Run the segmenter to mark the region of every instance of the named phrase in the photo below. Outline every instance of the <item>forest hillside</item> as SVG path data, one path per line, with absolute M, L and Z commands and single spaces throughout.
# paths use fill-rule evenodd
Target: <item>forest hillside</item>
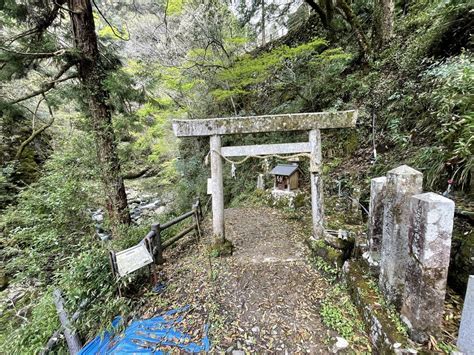
M 177 139 L 172 130 L 172 120 L 358 110 L 356 128 L 327 130 L 322 133 L 323 184 L 326 196 L 344 195 L 349 198 L 341 205 L 328 198 L 326 208 L 328 215 L 341 207 L 347 218 L 332 218 L 328 227 L 336 230 L 350 224 L 359 231 L 366 227 L 371 180 L 404 163 L 423 173 L 423 189 L 445 195 L 456 201 L 455 220 L 448 286 L 462 297 L 470 274 L 474 274 L 474 62 L 473 51 L 474 7 L 468 0 L 385 0 L 287 1 L 257 0 L 234 2 L 211 0 L 121 1 L 97 0 L 0 1 L 0 290 L 0 353 L 38 353 L 60 326 L 52 291 L 60 288 L 71 315 L 87 299 L 87 304 L 74 326 L 85 341 L 107 328 L 116 315 L 135 317 L 143 308 L 149 293 L 146 272 L 130 274 L 119 283 L 110 274 L 109 250 L 123 250 L 142 241 L 153 223 L 169 221 L 189 210 L 197 197 L 206 207 L 210 149 L 207 137 Z M 226 207 L 247 206 L 265 199 L 255 191 L 258 177 L 282 161 L 273 158 L 246 160 L 238 164 L 224 163 L 224 201 Z M 223 136 L 223 146 L 306 141 L 307 132 L 289 132 Z M 284 206 L 283 211 L 301 222 L 311 214 L 308 194 L 301 200 L 302 211 Z M 302 190 L 309 191 L 309 174 L 302 173 Z M 52 349 L 66 349 L 66 341 L 61 337 Z M 172 228 L 163 233 L 164 241 L 178 232 Z M 301 171 L 308 171 L 309 161 L 300 159 Z M 356 199 L 355 213 L 349 217 L 346 212 Z M 274 185 L 268 175 L 264 182 L 269 189 Z M 126 291 L 124 297 L 117 297 L 119 286 Z

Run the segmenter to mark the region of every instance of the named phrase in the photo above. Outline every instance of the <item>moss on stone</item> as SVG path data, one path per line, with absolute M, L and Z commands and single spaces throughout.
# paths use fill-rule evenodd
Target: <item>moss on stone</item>
M 314 256 L 321 258 L 327 263 L 333 267 L 338 268 L 342 267 L 343 261 L 343 251 L 334 248 L 326 244 L 324 240 L 312 240 L 309 242 L 309 246 L 312 251 Z
M 378 290 L 377 284 L 369 275 L 367 271 L 359 261 L 353 261 L 348 268 L 345 277 L 348 288 L 357 307 L 360 313 L 365 320 L 366 328 L 370 335 L 372 343 L 379 353 L 392 353 L 394 350 L 394 344 L 398 343 L 401 344 L 400 349 L 407 348 L 409 344 L 407 337 L 406 329 L 401 322 L 398 313 L 391 306 L 386 303 Z
M 224 239 L 225 240 L 220 240 L 215 242 L 209 246 L 208 251 L 210 256 L 213 257 L 229 256 L 233 254 L 234 246 L 230 240 Z

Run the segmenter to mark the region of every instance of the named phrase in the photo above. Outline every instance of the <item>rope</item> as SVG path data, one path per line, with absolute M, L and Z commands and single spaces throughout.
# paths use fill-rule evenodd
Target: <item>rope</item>
M 303 157 L 311 158 L 311 155 L 308 153 L 300 153 L 288 156 L 284 156 L 276 154 L 266 155 L 251 155 L 247 156 L 243 159 L 242 160 L 234 161 L 224 156 L 219 152 L 215 150 L 211 151 L 217 154 L 226 161 L 234 165 L 238 165 L 242 164 L 251 158 L 262 159 L 268 159 L 268 157 L 276 158 L 284 160 L 291 160 L 296 158 Z M 208 158 L 211 152 L 210 150 L 208 154 L 207 153 L 205 160 L 207 166 L 208 163 Z

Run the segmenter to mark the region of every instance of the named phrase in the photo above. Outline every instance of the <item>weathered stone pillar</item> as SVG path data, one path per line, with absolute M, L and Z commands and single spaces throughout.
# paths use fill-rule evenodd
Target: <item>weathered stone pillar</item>
M 469 355 L 474 353 L 474 286 L 474 275 L 469 275 L 468 283 L 462 311 L 461 321 L 457 343 L 457 347 L 465 354 Z
M 257 180 L 257 189 L 262 190 L 264 190 L 265 189 L 264 178 L 263 174 L 259 174 Z
M 368 227 L 369 254 L 372 261 L 379 263 L 380 259 L 380 252 L 382 239 L 383 227 L 384 201 L 387 177 L 378 177 L 371 180 L 370 197 Z
M 311 190 L 312 215 L 313 229 L 314 237 L 318 239 L 324 237 L 324 227 L 323 223 L 324 219 L 323 198 L 322 175 L 322 167 L 321 138 L 319 129 L 309 131 L 309 141 L 311 149 L 310 168 Z
M 382 242 L 381 251 L 379 285 L 381 290 L 386 299 L 393 304 L 400 310 L 404 291 L 405 275 L 409 258 L 408 251 L 409 201 L 411 196 L 422 192 L 422 173 L 405 165 L 403 165 L 388 172 L 387 177 L 386 193 L 384 204 L 384 216 Z
M 212 211 L 214 242 L 220 242 L 225 239 L 224 222 L 224 203 L 223 180 L 223 166 L 222 157 L 220 156 L 221 150 L 221 137 L 217 135 L 210 136 L 211 173 Z
M 410 336 L 414 341 L 423 342 L 428 340 L 430 334 L 436 334 L 442 322 L 448 270 L 449 265 L 454 213 L 454 201 L 432 192 L 412 196 L 410 200 L 409 249 L 410 257 L 406 274 L 405 288 L 401 313 L 402 319 L 409 329 Z

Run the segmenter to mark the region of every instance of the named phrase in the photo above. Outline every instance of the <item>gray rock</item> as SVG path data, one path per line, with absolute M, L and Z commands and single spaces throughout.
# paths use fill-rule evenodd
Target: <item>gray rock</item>
M 100 209 L 96 211 L 92 214 L 92 220 L 99 223 L 103 222 L 104 218 L 104 212 Z
M 409 253 L 408 270 L 406 274 L 405 289 L 401 314 L 402 319 L 409 329 L 411 338 L 418 342 L 424 342 L 428 340 L 430 334 L 435 334 L 441 325 L 444 308 L 444 303 L 446 288 L 454 213 L 454 201 L 434 193 L 424 193 L 412 197 L 410 201 L 410 217 L 408 233 L 409 241 Z
M 345 339 L 341 337 L 336 337 L 336 342 L 333 346 L 331 351 L 333 352 L 331 353 L 337 353 L 342 350 L 348 347 L 349 345 L 348 341 Z
M 102 240 L 100 241 L 106 241 L 111 239 L 111 236 L 109 234 L 105 233 L 97 233 L 98 237 Z
M 153 208 L 159 207 L 160 203 L 160 200 L 156 200 L 156 201 L 149 203 L 145 205 L 139 207 L 140 210 L 151 209 L 155 209 Z
M 383 227 L 384 202 L 387 179 L 386 177 L 379 177 L 371 180 L 371 182 L 369 212 L 368 223 L 368 235 L 370 258 L 372 260 L 377 264 L 380 259 L 380 252 L 382 240 Z
M 474 288 L 474 275 L 470 275 L 469 277 L 467 289 L 462 312 L 461 321 L 458 338 L 457 345 L 458 348 L 467 355 L 474 355 Z
M 409 259 L 408 246 L 408 230 L 410 213 L 409 210 L 409 200 L 411 196 L 422 192 L 422 183 L 423 177 L 422 173 L 405 165 L 399 167 L 388 172 L 384 206 L 383 228 L 381 249 L 380 268 L 379 285 L 383 294 L 388 301 L 396 306 L 398 310 L 401 308 L 403 293 L 404 293 L 405 275 Z

